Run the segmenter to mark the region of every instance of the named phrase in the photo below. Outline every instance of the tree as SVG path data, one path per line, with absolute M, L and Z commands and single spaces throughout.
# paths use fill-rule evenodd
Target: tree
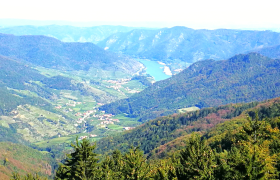
M 98 159 L 96 158 L 97 154 L 93 153 L 93 151 L 96 147 L 96 144 L 91 145 L 88 139 L 83 139 L 81 143 L 78 142 L 78 137 L 76 140 L 76 144 L 71 143 L 73 144 L 70 145 L 74 148 L 74 152 L 70 154 L 68 154 L 66 159 L 64 163 L 60 165 L 56 173 L 55 179 L 60 180 L 60 179 L 81 180 L 95 179 L 98 175 L 98 170 L 97 163 Z
M 122 173 L 123 167 L 124 167 L 124 163 L 123 156 L 119 150 L 115 150 L 112 154 L 111 156 L 106 156 L 106 157 L 101 163 L 100 167 L 101 171 L 101 175 L 100 179 L 107 180 L 120 180 L 125 179 Z
M 219 162 L 220 166 L 218 179 L 244 179 L 248 180 L 271 179 L 276 178 L 277 174 L 277 171 L 275 167 L 276 163 L 276 155 L 271 153 L 270 149 L 274 136 L 278 134 L 279 130 L 277 129 L 272 129 L 270 124 L 265 121 L 260 121 L 257 113 L 253 113 L 254 118 L 248 117 L 248 121 L 236 135 L 236 141 L 233 146 L 229 152 L 225 151 L 219 155 Z
M 46 177 L 42 177 L 37 174 L 33 175 L 29 173 L 24 176 L 21 176 L 17 173 L 13 173 L 11 180 L 47 180 L 47 179 Z
M 186 144 L 186 148 L 181 151 L 179 157 L 179 164 L 176 169 L 176 172 L 178 180 L 185 179 L 203 179 L 207 180 L 214 179 L 214 172 L 217 165 L 215 161 L 215 155 L 213 150 L 206 144 L 206 140 L 201 140 L 201 136 L 198 134 L 193 133 L 190 138 L 187 142 Z
M 131 147 L 131 148 L 123 157 L 124 165 L 122 171 L 124 178 L 128 180 L 128 179 L 141 180 L 148 179 L 150 170 L 149 166 L 146 161 L 146 160 L 143 156 L 143 152 L 141 151 L 139 147 L 133 148 L 135 147 Z

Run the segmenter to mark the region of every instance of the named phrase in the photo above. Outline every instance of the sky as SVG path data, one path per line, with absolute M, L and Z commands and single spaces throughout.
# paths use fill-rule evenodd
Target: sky
M 97 22 L 101 24 L 123 25 L 159 27 L 184 26 L 197 29 L 204 28 L 208 29 L 225 28 L 241 28 L 245 29 L 260 28 L 280 28 L 280 13 L 279 9 L 280 5 L 280 0 L 167 0 L 80 0 L 6 0 L 1 3 L 0 10 L 0 19 L 12 19 L 47 20 L 80 22 L 89 23 Z

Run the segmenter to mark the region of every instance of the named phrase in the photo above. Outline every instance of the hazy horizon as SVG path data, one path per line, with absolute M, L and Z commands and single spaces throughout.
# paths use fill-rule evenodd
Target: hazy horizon
M 52 24 L 63 25 L 81 26 L 116 25 L 139 27 L 160 28 L 178 26 L 184 26 L 195 29 L 258 29 L 265 30 L 280 29 L 280 22 L 278 19 L 280 12 L 278 9 L 278 0 L 268 0 L 264 2 L 250 0 L 244 1 L 239 0 L 231 1 L 214 0 L 210 1 L 205 0 L 191 1 L 174 0 L 171 2 L 165 2 L 157 0 L 150 1 L 146 0 L 139 1 L 123 0 L 116 1 L 110 0 L 97 2 L 93 2 L 88 0 L 81 0 L 78 2 L 61 0 L 57 1 L 52 0 L 46 1 L 42 1 L 28 0 L 24 1 L 16 0 L 4 1 L 0 9 L 0 26 L 33 25 L 48 25 Z

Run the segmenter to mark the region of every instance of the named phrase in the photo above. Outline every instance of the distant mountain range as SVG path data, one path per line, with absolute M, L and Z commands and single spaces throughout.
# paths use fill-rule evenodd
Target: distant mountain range
M 104 50 L 92 43 L 70 43 L 62 42 L 54 38 L 43 36 L 17 36 L 4 34 L 0 34 L 0 55 L 19 59 L 39 66 L 64 70 L 89 70 L 90 68 L 94 68 L 113 71 L 120 71 L 124 73 L 133 74 L 139 71 L 142 66 L 139 62 L 127 57 L 118 55 Z
M 269 31 L 238 30 L 221 29 L 215 30 L 206 30 L 204 29 L 196 30 L 185 27 L 177 27 L 154 30 L 135 29 L 129 32 L 115 33 L 104 40 L 98 43 L 99 46 L 108 50 L 134 56 L 140 58 L 145 58 L 153 60 L 168 62 L 172 63 L 176 59 L 189 63 L 193 63 L 200 60 L 211 59 L 218 60 L 230 58 L 236 54 L 242 53 L 256 49 L 261 48 L 278 45 L 280 44 L 280 33 Z
M 102 25 L 104 26 L 83 27 L 79 27 L 63 25 L 63 26 L 58 25 L 38 26 L 24 25 L 26 26 L 20 26 L 4 27 L 0 28 L 0 33 L 18 35 L 43 35 L 53 37 L 65 42 L 91 42 L 96 44 L 97 43 L 111 35 L 118 32 L 128 32 L 136 28 L 134 27 L 116 26 Z
M 126 113 L 133 117 L 138 117 L 142 120 L 145 120 L 172 113 L 176 112 L 177 109 L 194 106 L 200 107 L 211 107 L 229 103 L 259 101 L 280 96 L 280 59 L 271 59 L 256 53 L 250 53 L 237 55 L 227 60 L 223 60 L 219 61 L 211 60 L 200 61 L 195 63 L 180 73 L 168 79 L 161 81 L 155 83 L 141 92 L 130 97 L 130 98 L 117 101 L 100 107 L 100 109 L 112 114 Z

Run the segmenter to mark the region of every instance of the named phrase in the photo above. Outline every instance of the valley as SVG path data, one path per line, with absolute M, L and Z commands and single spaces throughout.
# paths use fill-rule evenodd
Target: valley
M 17 161 L 25 161 L 15 155 L 14 149 L 19 149 L 30 162 L 29 147 L 34 154 L 37 164 L 47 169 L 47 172 L 38 170 L 39 174 L 52 179 L 60 163 L 65 159 L 65 155 L 74 152 L 71 143 L 88 142 L 97 145 L 94 151 L 99 159 L 98 163 L 110 162 L 109 156 L 129 152 L 143 151 L 143 156 L 156 172 L 162 171 L 166 178 L 167 166 L 159 171 L 160 163 L 172 163 L 167 160 L 181 152 L 186 140 L 192 138 L 195 131 L 218 153 L 224 151 L 217 146 L 226 146 L 228 151 L 235 142 L 226 136 L 238 136 L 234 134 L 244 126 L 246 117 L 256 118 L 254 112 L 259 111 L 261 120 L 265 121 L 276 129 L 268 131 L 278 137 L 280 84 L 280 62 L 279 55 L 280 33 L 269 31 L 253 31 L 221 29 L 213 30 L 201 29 L 197 30 L 185 27 L 157 28 L 139 28 L 116 26 L 102 26 L 87 28 L 51 25 L 39 27 L 31 26 L 21 26 L 0 28 L 0 38 L 0 140 L 3 145 L 2 150 L 9 153 L 0 155 L 5 165 L 0 167 L 0 175 L 6 178 L 12 174 L 14 167 L 22 176 L 26 172 L 32 172 L 33 165 L 26 163 L 27 168 L 23 170 Z M 8 167 L 6 157 L 13 160 Z M 127 154 L 121 157 L 127 158 Z M 132 150 L 133 146 L 138 148 Z
M 129 97 L 133 94 L 142 91 L 146 86 L 137 80 L 119 78 L 110 79 L 111 75 L 108 74 L 101 79 L 100 76 L 95 76 L 93 70 L 88 73 L 80 72 L 71 72 L 61 71 L 40 67 L 34 68 L 49 78 L 62 77 L 72 78 L 73 87 L 68 89 L 58 83 L 64 83 L 60 80 L 53 79 L 50 81 L 36 81 L 32 82 L 44 89 L 47 84 L 50 88 L 49 91 L 53 93 L 52 98 L 44 99 L 52 105 L 51 110 L 45 110 L 35 105 L 23 104 L 14 109 L 9 113 L 0 117 L 0 124 L 5 127 L 9 128 L 11 126 L 16 129 L 17 133 L 21 135 L 24 140 L 40 145 L 40 147 L 46 147 L 49 141 L 54 141 L 59 144 L 67 139 L 73 141 L 77 136 L 81 137 L 85 136 L 92 137 L 92 140 L 101 138 L 113 133 L 122 132 L 127 128 L 131 128 L 141 124 L 133 118 L 128 118 L 125 114 L 116 116 L 115 117 L 98 110 L 100 106 L 118 99 Z M 20 95 L 24 95 L 34 97 L 39 97 L 38 93 L 27 90 L 19 90 L 9 88 L 8 90 L 13 91 Z M 74 85 L 80 83 L 82 88 L 78 89 Z

